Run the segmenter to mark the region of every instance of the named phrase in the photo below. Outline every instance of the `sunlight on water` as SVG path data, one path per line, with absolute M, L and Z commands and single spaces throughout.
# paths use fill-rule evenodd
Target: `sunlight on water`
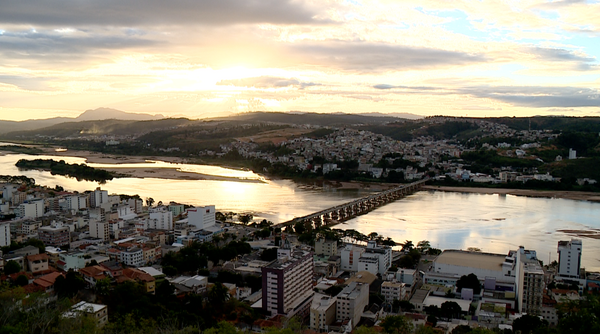
M 355 229 L 363 233 L 377 232 L 398 242 L 428 240 L 433 247 L 444 249 L 464 249 L 474 246 L 488 252 L 505 253 L 522 245 L 529 249 L 536 250 L 540 259 L 547 264 L 549 257 L 555 261 L 558 240 L 567 240 L 572 237 L 558 230 L 564 229 L 579 230 L 600 229 L 600 203 L 555 199 L 426 191 L 422 191 L 346 222 L 336 228 Z M 153 178 L 119 178 L 100 186 L 111 193 L 137 195 L 166 203 L 173 201 L 199 206 L 214 204 L 219 211 L 252 212 L 259 219 L 265 218 L 277 223 L 347 202 L 370 193 L 365 190 L 342 190 L 330 187 L 307 186 L 288 180 L 267 180 L 263 183 L 207 180 L 169 180 Z M 51 186 L 60 185 L 68 190 L 83 191 L 94 189 L 100 185 L 94 182 L 81 181 L 40 171 L 19 171 L 14 165 L 18 159 L 48 158 L 61 159 L 69 163 L 83 163 L 85 159 L 72 157 L 32 156 L 15 154 L 0 156 L 1 174 L 10 175 L 24 175 L 34 178 L 38 184 Z M 600 239 L 584 238 L 582 262 L 587 270 L 600 270 Z M 197 173 L 244 178 L 260 176 L 251 172 L 211 166 L 184 165 Z M 174 166 L 166 162 L 148 162 L 149 166 Z

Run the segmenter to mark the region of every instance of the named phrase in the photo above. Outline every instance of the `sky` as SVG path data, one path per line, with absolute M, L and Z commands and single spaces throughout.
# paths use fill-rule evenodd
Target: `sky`
M 131 112 L 202 118 L 252 111 L 284 111 L 364 113 L 410 113 L 422 115 L 478 116 L 526 116 L 537 115 L 600 116 L 600 0 L 498 0 L 494 1 L 478 0 L 192 0 L 0 0 L 0 119 L 19 120 L 62 116 L 74 117 L 86 110 L 106 107 Z

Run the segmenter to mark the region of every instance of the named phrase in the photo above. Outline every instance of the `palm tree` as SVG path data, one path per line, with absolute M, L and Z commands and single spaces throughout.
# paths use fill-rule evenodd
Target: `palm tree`
M 402 251 L 409 251 L 413 249 L 414 247 L 413 241 L 407 240 L 406 241 L 402 247 Z

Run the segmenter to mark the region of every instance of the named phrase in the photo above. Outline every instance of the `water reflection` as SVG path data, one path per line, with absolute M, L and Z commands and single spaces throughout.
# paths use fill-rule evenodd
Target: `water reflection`
M 600 222 L 597 217 L 600 212 L 600 204 L 591 202 L 560 199 L 532 198 L 508 195 L 504 196 L 494 195 L 424 191 L 413 194 L 402 200 L 389 204 L 363 216 L 350 220 L 344 224 L 344 228 L 352 228 L 366 234 L 374 231 L 399 241 L 410 240 L 416 243 L 421 240 L 429 240 L 433 247 L 461 249 L 476 247 L 488 252 L 505 253 L 510 249 L 516 249 L 521 245 L 537 251 L 539 259 L 547 263 L 549 259 L 556 260 L 557 241 L 571 238 L 558 229 L 587 230 L 600 228 Z M 589 238 L 583 238 L 584 253 L 582 257 L 582 264 L 589 270 L 600 270 L 600 260 L 598 256 L 600 249 L 600 240 Z
M 521 245 L 536 250 L 540 259 L 547 263 L 549 259 L 556 260 L 557 241 L 571 239 L 568 235 L 556 230 L 567 229 L 579 230 L 600 229 L 600 203 L 559 199 L 534 198 L 510 196 L 422 191 L 346 222 L 336 228 L 352 228 L 366 234 L 374 231 L 398 241 L 411 240 L 416 244 L 419 240 L 429 240 L 433 247 L 444 249 L 465 249 L 473 246 L 489 252 L 504 253 Z M 173 201 L 194 205 L 214 204 L 219 211 L 254 212 L 256 217 L 280 222 L 347 202 L 370 193 L 368 190 L 345 190 L 313 184 L 301 184 L 288 180 L 267 180 L 263 183 L 207 180 L 170 180 L 151 178 L 121 178 L 110 181 L 101 186 L 111 193 L 139 195 L 143 198 L 151 197 L 158 201 L 168 202 Z M 16 154 L 0 156 L 1 175 L 24 175 L 35 178 L 37 183 L 50 186 L 60 185 L 69 190 L 83 191 L 94 189 L 99 185 L 95 182 L 81 181 L 40 171 L 19 171 L 14 165 L 19 158 L 33 158 L 27 155 Z M 600 240 L 583 237 L 583 249 L 582 264 L 589 270 L 600 270 Z M 215 175 L 246 175 L 255 173 L 210 166 L 189 166 L 198 172 Z M 84 158 L 60 157 L 68 163 L 84 163 Z M 50 156 L 36 156 L 36 158 L 58 158 Z

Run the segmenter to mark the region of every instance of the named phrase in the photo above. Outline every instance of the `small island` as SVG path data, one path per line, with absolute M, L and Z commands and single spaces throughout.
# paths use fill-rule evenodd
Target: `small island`
M 87 166 L 86 164 L 68 164 L 63 160 L 57 161 L 50 159 L 37 159 L 33 160 L 21 159 L 15 165 L 21 169 L 32 169 L 50 171 L 53 175 L 57 174 L 75 178 L 79 180 L 96 181 L 94 182 L 104 183 L 109 180 L 111 180 L 119 175 L 112 172 Z

